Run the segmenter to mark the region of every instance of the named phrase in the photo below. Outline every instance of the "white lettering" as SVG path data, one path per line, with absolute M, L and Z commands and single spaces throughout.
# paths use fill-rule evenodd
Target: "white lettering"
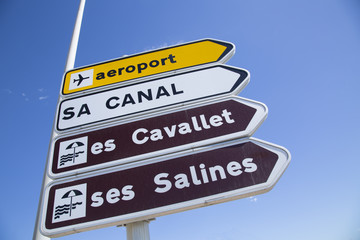
M 104 151 L 108 152 L 113 151 L 116 147 L 116 145 L 114 143 L 115 140 L 114 139 L 110 139 L 106 141 L 104 145 L 105 145 L 105 147 Z
M 171 182 L 169 180 L 165 179 L 160 179 L 163 178 L 167 178 L 169 174 L 167 173 L 159 173 L 161 174 L 157 174 L 154 179 L 155 184 L 160 185 L 164 185 L 164 187 L 160 188 L 161 187 L 157 187 L 155 190 L 155 192 L 160 193 L 164 193 L 170 190 L 172 186 Z
M 241 168 L 241 164 L 235 161 L 230 162 L 227 166 L 227 169 L 228 173 L 232 176 L 239 176 L 242 172 Z
M 99 207 L 103 204 L 104 200 L 101 196 L 102 194 L 102 192 L 94 192 L 96 193 L 92 194 L 91 199 L 93 202 L 91 204 L 92 207 Z
M 222 115 L 225 119 L 227 123 L 232 123 L 236 122 L 234 120 L 230 118 L 231 112 L 228 112 L 227 109 L 225 109 L 222 111 Z
M 95 155 L 99 154 L 101 153 L 103 148 L 103 144 L 101 142 L 98 142 L 94 143 L 91 147 L 91 153 Z
M 221 127 L 224 123 L 223 119 L 229 124 L 235 123 L 235 120 L 231 118 L 231 112 L 228 112 L 227 109 L 224 109 L 221 115 L 214 115 L 207 117 L 203 114 L 196 116 L 192 116 L 189 122 L 182 122 L 177 125 L 175 124 L 170 126 L 166 126 L 149 130 L 144 128 L 140 128 L 134 131 L 132 135 L 132 141 L 136 144 L 144 144 L 149 140 L 153 141 L 157 141 L 171 138 L 176 137 L 176 134 L 180 134 L 183 135 L 192 133 L 194 130 L 198 132 L 205 129 L 209 129 L 212 127 Z M 146 134 L 150 131 L 150 136 Z M 198 116 L 200 120 L 197 119 Z M 144 136 L 139 134 L 144 134 Z
M 249 173 L 254 172 L 257 170 L 257 165 L 251 161 L 253 161 L 253 158 L 247 158 L 243 160 L 242 163 L 242 164 L 245 168 L 245 172 Z
M 170 177 L 168 173 L 160 173 L 155 176 L 154 182 L 157 186 L 154 192 L 160 193 L 164 193 L 169 191 L 174 185 L 177 189 L 181 189 L 192 186 L 190 184 L 196 185 L 200 185 L 212 182 L 220 181 L 227 178 L 229 175 L 233 177 L 240 176 L 243 172 L 249 173 L 253 172 L 257 170 L 257 165 L 254 163 L 252 158 L 244 158 L 241 162 L 233 161 L 229 162 L 226 166 L 217 165 L 207 168 L 204 163 L 200 163 L 197 168 L 197 166 L 189 166 L 189 173 L 179 173 L 172 177 Z M 244 167 L 244 171 L 241 171 L 242 167 Z
M 189 180 L 188 182 L 188 178 L 186 174 L 178 174 L 174 177 L 175 181 L 176 179 L 175 186 L 177 189 L 182 189 L 186 187 L 189 187 L 190 185 Z
M 217 127 L 222 125 L 223 123 L 223 122 L 221 117 L 217 115 L 213 115 L 212 118 L 211 116 L 209 121 L 212 126 Z
M 218 165 L 217 166 L 211 167 L 210 166 L 209 171 L 211 176 L 211 180 L 213 181 L 217 181 L 218 180 L 216 174 L 217 171 L 220 175 L 221 180 L 222 179 L 226 179 L 226 175 L 223 167 Z
M 133 190 L 132 191 L 133 186 L 131 185 L 126 185 L 121 190 L 120 194 L 120 190 L 117 188 L 111 188 L 111 189 L 107 191 L 105 200 L 106 198 L 107 203 L 112 204 L 114 204 L 122 200 L 126 201 L 131 200 L 135 197 L 135 194 Z M 102 196 L 103 192 L 96 192 L 92 194 L 91 199 L 92 201 L 91 206 L 94 207 L 98 207 L 102 206 L 104 202 L 104 198 Z M 121 193 L 123 196 L 120 199 Z
M 200 185 L 201 183 L 202 182 L 198 179 L 196 171 L 194 166 L 190 166 L 190 171 L 192 180 L 195 185 Z
M 144 128 L 140 128 L 135 131 L 134 132 L 132 135 L 132 141 L 137 144 L 143 144 L 147 142 L 149 138 L 150 137 L 145 137 L 141 140 L 138 139 L 138 134 L 140 133 L 144 133 L 144 134 L 148 132 L 148 130 Z
M 164 129 L 166 133 L 169 137 L 170 138 L 174 137 L 175 136 L 176 126 L 177 125 L 172 125 L 171 127 L 171 131 L 168 127 L 164 127 Z
M 126 201 L 131 200 L 135 197 L 135 192 L 132 190 L 133 186 L 131 185 L 127 185 L 123 187 L 121 192 L 123 195 L 123 197 L 121 199 Z
M 115 140 L 113 139 L 108 139 L 103 145 L 101 142 L 97 142 L 92 145 L 91 148 L 91 153 L 95 155 L 99 154 L 103 152 L 103 150 L 107 152 L 113 151 L 116 147 L 116 145 L 114 143 Z M 105 145 L 105 150 L 104 148 Z
M 160 129 L 152 129 L 154 130 L 150 131 L 151 136 L 150 137 L 151 140 L 154 141 L 162 140 L 163 138 L 163 137 L 162 133 Z
M 107 192 L 106 197 L 107 202 L 113 204 L 119 201 L 120 200 L 119 195 L 120 197 L 120 192 L 117 188 L 113 188 L 111 189 Z
M 193 132 L 192 131 L 191 127 L 190 127 L 189 123 L 180 123 L 179 126 L 179 133 L 183 135 L 189 133 Z

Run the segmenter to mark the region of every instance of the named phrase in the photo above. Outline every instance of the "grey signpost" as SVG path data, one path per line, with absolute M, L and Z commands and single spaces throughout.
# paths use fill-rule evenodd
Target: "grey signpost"
M 66 63 L 65 68 L 65 73 L 71 69 L 75 67 L 74 66 L 81 27 L 86 0 L 80 0 L 80 2 L 76 20 L 70 45 Z M 51 239 L 40 233 L 40 211 L 42 207 L 43 203 L 43 193 L 46 185 L 52 181 L 49 177 L 47 173 L 49 162 L 49 156 L 51 153 L 49 149 L 46 163 L 44 173 L 42 185 L 40 193 L 37 215 L 36 217 L 33 235 L 33 240 L 46 240 Z M 127 225 L 127 229 L 128 235 L 127 240 L 149 240 L 149 230 L 148 221 L 143 221 L 136 223 L 131 223 Z M 54 130 L 55 126 L 53 128 L 51 139 L 55 139 L 57 135 Z
M 65 72 L 73 68 L 75 61 L 77 49 L 80 33 L 83 16 L 86 0 L 80 0 L 78 11 L 74 27 L 73 33 L 65 66 Z M 38 209 L 35 224 L 33 236 L 33 240 L 46 240 L 50 239 L 40 233 L 40 212 L 43 202 L 43 193 L 46 185 L 52 182 L 47 173 L 47 170 L 49 162 L 49 157 L 47 157 L 47 161 L 46 161 L 43 179 L 39 200 Z M 55 131 L 55 125 L 52 131 L 51 139 L 54 139 L 57 135 Z M 48 156 L 51 154 L 49 148 L 48 152 Z M 60 97 L 58 101 L 59 103 Z
M 150 240 L 149 221 L 156 217 L 251 196 L 270 191 L 290 163 L 290 152 L 283 147 L 250 137 L 267 117 L 267 107 L 262 103 L 236 96 L 249 83 L 250 74 L 247 70 L 223 65 L 233 54 L 235 46 L 230 43 L 208 39 L 118 59 L 73 70 L 85 1 L 81 0 L 65 69 L 69 76 L 64 78 L 62 94 L 59 98 L 44 175 L 33 240 L 42 240 L 109 226 L 126 225 L 128 240 Z M 203 49 L 208 47 L 218 49 L 200 62 L 193 63 L 189 53 L 177 72 L 172 68 L 157 69 L 144 74 L 139 74 L 149 66 L 154 68 L 161 63 L 155 58 L 148 63 L 133 63 L 145 55 L 152 54 L 157 57 L 164 53 L 168 58 L 160 58 L 163 65 L 167 61 L 172 64 L 182 61 L 171 50 L 192 52 L 197 47 Z M 115 76 L 115 70 L 106 68 L 109 62 L 124 62 L 132 60 L 132 65 L 118 69 L 132 74 L 137 66 L 139 75 L 129 76 L 125 79 L 118 78 L 118 83 L 91 85 L 94 71 L 106 69 L 109 77 Z M 89 79 L 82 87 L 76 88 L 84 79 Z

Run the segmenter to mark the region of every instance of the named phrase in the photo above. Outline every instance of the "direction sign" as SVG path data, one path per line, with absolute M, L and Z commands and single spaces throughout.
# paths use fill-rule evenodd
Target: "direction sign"
M 290 153 L 284 148 L 254 139 L 246 139 L 223 143 L 168 156 L 164 156 L 147 161 L 141 161 L 134 165 L 129 164 L 127 169 L 113 169 L 76 179 L 54 182 L 47 187 L 45 193 L 45 202 L 42 215 L 41 231 L 45 236 L 56 237 L 102 227 L 122 224 L 151 218 L 195 208 L 255 195 L 269 191 L 276 183 L 290 162 Z
M 235 47 L 232 43 L 210 39 L 196 41 L 164 48 L 139 54 L 124 57 L 71 70 L 65 73 L 62 88 L 62 94 L 65 95 L 95 88 L 103 86 L 135 79 L 152 75 L 201 65 L 211 63 L 224 63 L 235 53 Z
M 187 149 L 251 135 L 261 124 L 267 116 L 267 107 L 261 103 L 234 96 L 230 98 L 192 105 L 176 110 L 172 110 L 136 121 L 127 122 L 120 124 L 104 126 L 100 129 L 75 135 L 59 138 L 52 145 L 51 151 L 53 154 L 50 161 L 49 175 L 53 178 L 57 178 L 126 163 L 137 160 L 153 157 Z
M 191 101 L 208 99 L 211 97 L 217 97 L 237 94 L 246 86 L 250 79 L 249 74 L 246 70 L 224 65 L 216 65 L 207 68 L 151 80 L 127 86 L 123 86 L 113 89 L 64 100 L 59 104 L 58 109 L 57 122 L 56 127 L 58 131 L 63 131 L 95 123 L 116 119 L 134 114 L 139 114 L 146 111 L 158 109 L 164 107 L 177 105 L 178 106 Z

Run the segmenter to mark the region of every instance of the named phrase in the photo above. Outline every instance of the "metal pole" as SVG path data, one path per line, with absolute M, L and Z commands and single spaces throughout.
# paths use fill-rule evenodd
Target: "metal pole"
M 150 240 L 149 227 L 149 221 L 147 220 L 145 221 L 141 221 L 128 224 L 126 226 L 127 240 Z
M 86 0 L 80 0 L 80 3 L 74 28 L 67 59 L 65 69 L 67 71 L 75 67 L 74 65 L 78 43 L 80 32 L 83 15 Z M 52 181 L 46 174 L 49 164 L 48 160 L 49 162 L 50 150 L 51 140 L 56 137 L 54 129 L 55 125 L 55 120 L 54 120 L 52 133 L 48 151 L 45 167 L 42 185 L 39 201 L 37 214 L 36 219 L 33 236 L 33 240 L 49 240 L 50 238 L 43 236 L 40 232 L 40 213 L 42 206 L 42 198 L 44 190 L 46 185 Z M 59 104 L 59 98 L 58 101 Z
M 80 32 L 83 15 L 85 4 L 86 0 L 80 0 L 80 3 L 76 21 L 75 24 L 72 38 L 69 50 L 66 64 L 65 68 L 65 72 L 73 68 L 74 68 L 74 64 L 76 56 L 76 54 L 78 43 Z

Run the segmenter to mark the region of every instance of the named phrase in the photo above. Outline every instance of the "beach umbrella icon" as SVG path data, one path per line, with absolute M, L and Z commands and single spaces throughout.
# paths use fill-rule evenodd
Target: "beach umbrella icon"
M 67 146 L 66 149 L 70 149 L 73 148 L 73 153 L 72 160 L 74 164 L 75 161 L 75 151 L 77 147 L 84 146 L 84 143 L 77 141 L 75 142 L 74 142 Z
M 71 190 L 67 192 L 63 195 L 62 199 L 69 198 L 70 198 L 70 205 L 69 212 L 69 216 L 71 216 L 72 207 L 73 203 L 72 204 L 73 197 L 83 195 L 82 192 L 76 189 L 72 189 L 74 190 Z

